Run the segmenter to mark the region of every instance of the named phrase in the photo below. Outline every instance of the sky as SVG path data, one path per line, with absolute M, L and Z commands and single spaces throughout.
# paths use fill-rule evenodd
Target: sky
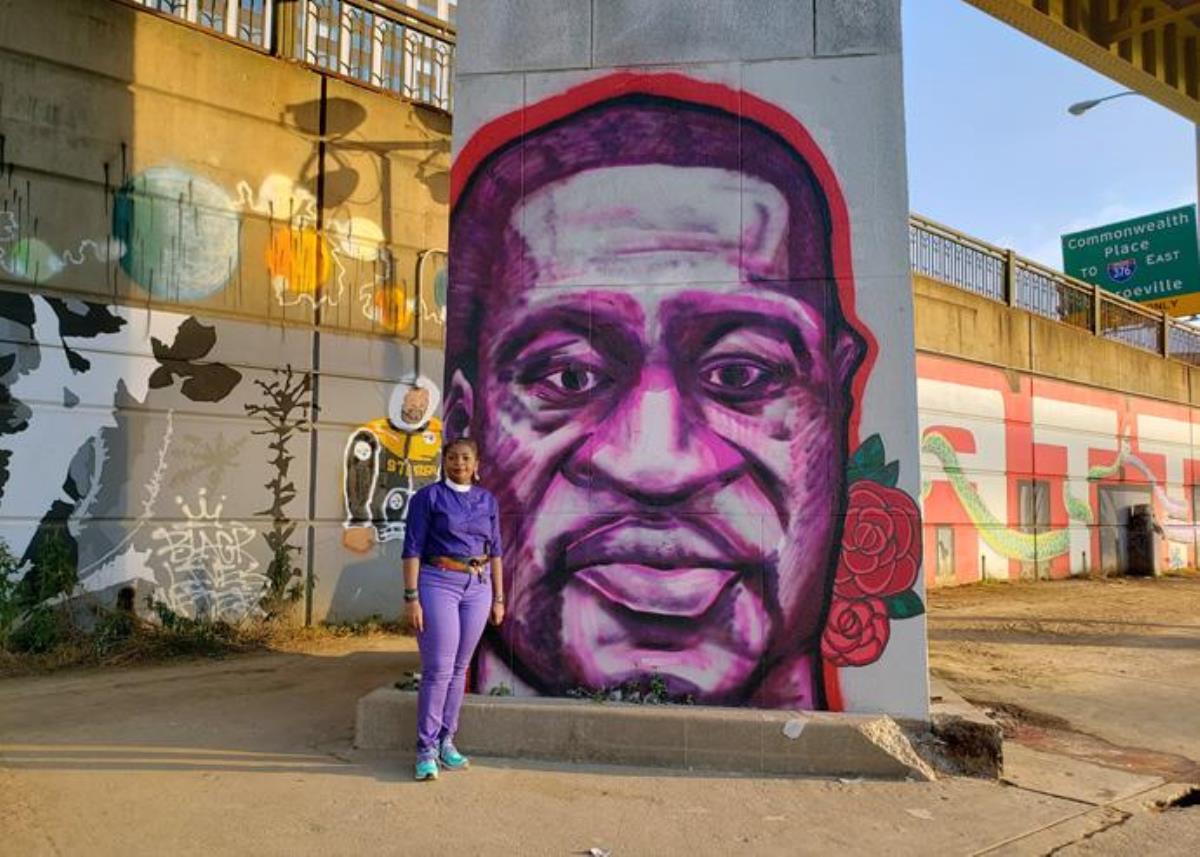
M 1190 121 L 1138 95 L 1100 105 L 1079 118 L 1068 115 L 1066 108 L 1073 103 L 1122 91 L 1125 87 L 1056 52 L 960 0 L 904 0 L 903 9 L 907 149 L 911 211 L 1061 270 L 1061 234 L 1196 202 L 1196 133 Z

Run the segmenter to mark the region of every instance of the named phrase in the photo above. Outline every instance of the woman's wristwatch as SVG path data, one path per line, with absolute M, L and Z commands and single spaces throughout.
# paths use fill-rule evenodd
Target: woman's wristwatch
M 404 591 L 404 601 L 407 603 L 417 602 L 419 598 L 419 593 L 417 589 L 406 589 Z
M 503 594 L 498 593 L 493 596 L 493 603 L 496 604 L 502 605 L 506 602 Z

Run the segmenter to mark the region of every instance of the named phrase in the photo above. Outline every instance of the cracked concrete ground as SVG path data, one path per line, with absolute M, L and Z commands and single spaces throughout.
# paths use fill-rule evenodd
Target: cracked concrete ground
M 1143 592 L 1114 585 L 1092 589 L 1054 583 L 1033 594 L 991 586 L 933 596 L 934 667 L 954 676 L 963 692 L 1012 705 L 1001 713 L 1012 731 L 1004 784 L 958 779 L 919 783 L 680 775 L 658 771 L 476 760 L 472 770 L 425 785 L 409 781 L 409 758 L 350 751 L 354 700 L 417 665 L 412 641 L 401 637 L 342 641 L 302 653 L 260 655 L 224 661 L 0 681 L 0 854 L 72 854 L 494 854 L 565 855 L 600 846 L 616 856 L 651 854 L 1187 854 L 1200 853 L 1200 808 L 1152 811 L 1149 806 L 1172 795 L 1197 757 L 1193 660 L 1200 651 L 1200 613 L 1187 606 L 1200 584 Z M 1092 611 L 1119 611 L 1132 630 L 1107 631 L 1103 647 L 1077 637 L 1077 593 Z M 1137 695 L 1116 691 L 1132 682 L 1156 688 L 1142 703 L 1168 706 L 1148 729 L 1139 729 Z M 1076 656 L 1088 660 L 1102 647 L 1108 655 L 1092 667 L 1122 679 L 1092 681 L 1072 666 Z M 989 656 L 959 655 L 965 643 L 985 649 Z M 967 640 L 942 632 L 963 629 L 987 638 Z M 1160 593 L 1176 606 L 1153 615 Z M 1175 641 L 1153 646 L 1155 634 Z

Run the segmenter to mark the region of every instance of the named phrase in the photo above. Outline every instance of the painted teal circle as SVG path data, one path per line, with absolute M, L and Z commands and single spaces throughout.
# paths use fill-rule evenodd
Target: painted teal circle
M 130 278 L 146 291 L 158 298 L 183 301 L 202 301 L 223 289 L 239 263 L 239 216 L 236 207 L 222 188 L 208 179 L 171 167 L 153 167 L 131 178 L 116 192 L 113 214 L 113 235 L 125 246 L 120 266 Z

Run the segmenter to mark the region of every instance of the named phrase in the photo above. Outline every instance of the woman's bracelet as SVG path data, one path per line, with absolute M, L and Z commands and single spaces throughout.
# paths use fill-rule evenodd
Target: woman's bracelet
M 493 603 L 496 604 L 502 605 L 506 602 L 503 594 L 498 593 L 493 596 Z
M 404 593 L 404 602 L 409 603 L 417 601 L 419 597 L 419 593 L 417 589 L 413 589 L 405 588 Z

